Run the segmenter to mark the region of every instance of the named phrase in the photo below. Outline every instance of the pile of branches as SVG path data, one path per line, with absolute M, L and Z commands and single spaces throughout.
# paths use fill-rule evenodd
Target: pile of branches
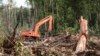
M 54 36 L 42 39 L 43 40 L 37 43 L 39 44 L 34 44 L 32 48 L 33 52 L 33 54 L 35 54 L 37 56 L 52 56 L 50 55 L 61 56 L 63 55 L 68 56 L 100 56 L 100 43 L 99 45 L 100 39 L 98 38 L 97 40 L 97 37 L 91 37 L 89 40 L 88 38 L 87 47 L 85 51 L 85 52 L 80 53 L 76 54 L 74 54 L 77 42 L 77 39 L 76 38 L 78 37 L 70 34 L 59 34 L 56 36 Z

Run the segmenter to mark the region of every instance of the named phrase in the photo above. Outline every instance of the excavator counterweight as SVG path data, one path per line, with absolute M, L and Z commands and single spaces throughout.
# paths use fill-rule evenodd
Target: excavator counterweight
M 40 37 L 39 28 L 40 26 L 47 22 L 49 22 L 49 25 L 48 30 L 51 31 L 52 31 L 52 27 L 53 19 L 51 15 L 49 16 L 48 16 L 36 23 L 33 31 L 22 32 L 20 35 L 21 36 L 27 37 L 31 37 L 35 38 Z

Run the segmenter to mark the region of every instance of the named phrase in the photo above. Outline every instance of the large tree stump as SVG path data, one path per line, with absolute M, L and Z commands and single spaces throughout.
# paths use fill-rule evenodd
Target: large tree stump
M 83 35 L 82 35 L 79 40 L 77 44 L 76 51 L 75 50 L 76 53 L 80 52 L 84 52 L 86 47 L 86 37 Z

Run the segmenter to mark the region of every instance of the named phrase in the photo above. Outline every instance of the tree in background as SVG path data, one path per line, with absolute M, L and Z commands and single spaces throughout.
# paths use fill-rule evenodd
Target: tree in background
M 68 1 L 64 0 L 40 0 L 42 1 L 38 0 L 27 0 L 29 6 L 30 5 L 32 6 L 29 8 L 25 8 L 23 7 L 19 8 L 15 7 L 14 3 L 15 2 L 11 0 L 7 0 L 10 2 L 6 5 L 4 5 L 0 7 L 0 13 L 3 19 L 2 19 L 5 25 L 6 25 L 5 28 L 6 29 L 8 30 L 6 31 L 13 31 L 10 29 L 13 29 L 15 24 L 19 21 L 20 21 L 20 25 L 19 28 L 24 27 L 31 29 L 33 29 L 35 24 L 37 23 L 35 22 L 37 22 L 43 18 L 49 15 L 52 15 L 54 20 L 54 27 L 53 25 L 54 29 L 53 32 L 56 33 L 64 31 L 66 28 L 68 31 L 77 32 L 79 28 L 79 26 L 78 28 L 79 24 L 78 20 L 81 14 L 82 15 L 89 21 L 89 27 L 90 31 L 89 29 L 90 32 L 96 34 L 94 33 L 99 33 L 100 31 L 100 24 L 99 26 L 100 20 L 99 21 L 100 15 L 100 1 L 98 0 L 94 1 L 96 0 L 74 0 L 76 1 L 72 0 L 66 0 Z M 47 25 L 48 25 L 47 23 L 40 28 L 40 29 L 42 32 L 47 30 Z

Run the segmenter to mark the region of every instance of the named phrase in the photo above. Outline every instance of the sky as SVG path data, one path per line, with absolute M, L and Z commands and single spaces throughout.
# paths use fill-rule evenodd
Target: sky
M 14 0 L 16 4 L 17 7 L 23 6 L 24 7 L 28 7 L 26 3 L 24 2 L 27 0 Z M 7 1 L 9 0 L 3 0 L 3 3 L 5 4 L 9 3 Z

